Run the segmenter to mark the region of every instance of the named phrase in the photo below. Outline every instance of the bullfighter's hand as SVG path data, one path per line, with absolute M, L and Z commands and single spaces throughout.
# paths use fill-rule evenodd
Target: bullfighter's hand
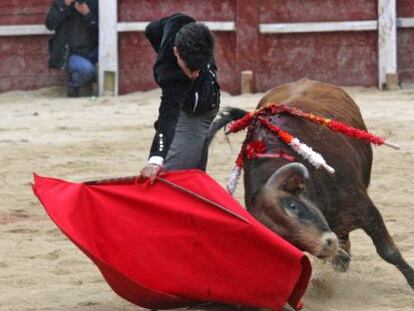
M 89 14 L 90 12 L 89 6 L 85 3 L 81 3 L 77 2 L 75 4 L 75 9 L 81 14 L 85 16 Z
M 162 166 L 157 164 L 149 163 L 140 171 L 140 179 L 143 180 L 148 180 L 149 178 L 150 184 L 153 184 L 156 178 L 160 172 L 162 168 Z

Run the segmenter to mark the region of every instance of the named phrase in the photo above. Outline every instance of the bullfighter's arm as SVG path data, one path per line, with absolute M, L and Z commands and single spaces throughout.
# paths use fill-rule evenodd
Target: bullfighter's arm
M 156 131 L 151 147 L 150 154 L 149 163 L 153 163 L 162 165 L 170 147 L 172 141 L 175 134 L 175 129 L 178 119 L 180 111 L 180 105 L 184 91 L 176 86 L 170 85 L 170 86 L 162 88 L 162 96 L 158 119 L 154 124 Z
M 164 26 L 163 24 L 163 20 L 158 20 L 152 22 L 148 24 L 145 30 L 145 35 L 147 39 L 148 39 L 155 51 L 156 52 L 158 53 L 160 48 L 161 42 L 163 35 L 163 30 Z

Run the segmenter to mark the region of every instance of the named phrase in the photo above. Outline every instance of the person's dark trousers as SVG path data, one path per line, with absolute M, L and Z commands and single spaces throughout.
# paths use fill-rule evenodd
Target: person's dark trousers
M 94 49 L 87 57 L 85 57 L 75 54 L 71 54 L 69 57 L 67 66 L 68 78 L 68 97 L 79 97 L 79 89 L 84 85 L 89 82 L 94 78 L 96 73 L 95 66 L 98 60 L 98 49 Z
M 210 126 L 218 112 L 218 109 L 199 115 L 191 115 L 181 110 L 176 127 L 174 137 L 169 150 L 163 167 L 167 170 L 198 169 L 206 171 L 208 155 L 208 144 L 207 139 Z

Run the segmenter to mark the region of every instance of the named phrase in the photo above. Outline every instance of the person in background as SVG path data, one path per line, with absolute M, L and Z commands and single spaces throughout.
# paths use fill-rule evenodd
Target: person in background
M 49 64 L 50 68 L 66 69 L 68 76 L 67 93 L 68 97 L 78 97 L 80 88 L 90 82 L 95 76 L 95 65 L 98 60 L 98 0 L 54 0 L 47 15 L 45 25 L 50 30 L 55 31 L 54 35 L 49 42 Z
M 193 18 L 184 14 L 178 13 L 152 22 L 146 27 L 145 34 L 157 54 L 153 70 L 154 79 L 161 89 L 162 93 L 158 119 L 154 126 L 156 131 L 151 148 L 148 162 L 140 172 L 141 179 L 145 180 L 149 179 L 153 183 L 157 175 L 162 169 L 171 170 L 188 169 L 192 168 L 206 170 L 208 150 L 207 139 L 209 128 L 219 109 L 220 95 L 216 74 L 216 68 L 214 60 L 214 38 L 208 27 L 199 23 Z

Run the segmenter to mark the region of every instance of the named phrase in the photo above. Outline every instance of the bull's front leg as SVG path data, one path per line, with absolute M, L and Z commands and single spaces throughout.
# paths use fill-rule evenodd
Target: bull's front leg
M 378 210 L 369 198 L 368 213 L 368 217 L 362 227 L 362 228 L 371 238 L 374 244 L 379 255 L 386 261 L 394 265 L 398 269 L 399 269 L 406 279 L 409 285 L 414 289 L 414 269 L 405 261 L 390 235 L 389 234 L 382 217 Z
M 349 234 L 344 234 L 346 235 L 338 235 L 339 242 L 339 246 L 338 253 L 332 260 L 332 266 L 335 271 L 340 272 L 346 272 L 348 271 L 351 260 L 351 255 L 350 251 L 351 245 L 349 238 Z

